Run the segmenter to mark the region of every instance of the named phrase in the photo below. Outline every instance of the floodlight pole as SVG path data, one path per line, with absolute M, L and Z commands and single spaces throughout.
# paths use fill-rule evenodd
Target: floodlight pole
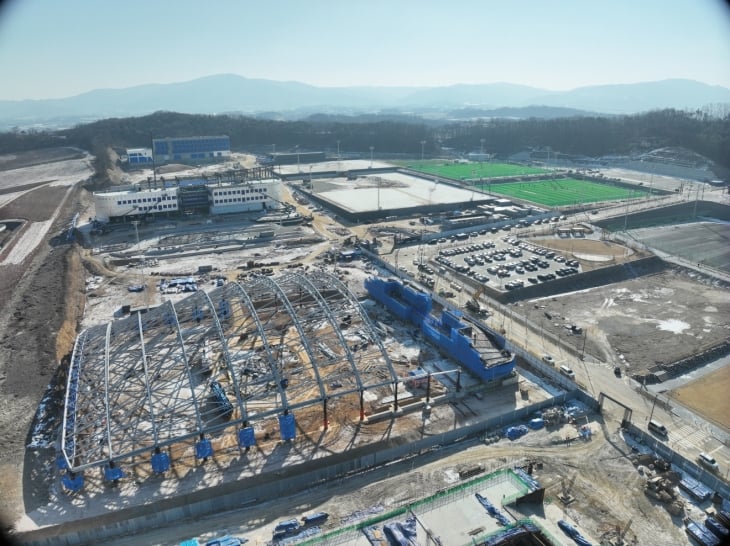
M 337 140 L 337 158 L 339 162 L 340 156 L 340 140 Z
M 373 156 L 374 146 L 371 146 L 369 147 L 370 151 L 370 168 L 372 168 L 373 164 Z
M 485 140 L 486 139 L 482 138 L 480 140 L 481 147 L 480 145 L 480 155 L 481 157 L 482 156 L 484 152 L 484 144 Z M 480 156 L 480 160 L 481 160 L 481 158 Z
M 421 160 L 423 163 L 424 159 L 424 149 L 426 141 L 425 140 L 421 140 L 420 144 L 421 144 Z
M 378 212 L 380 209 L 380 194 L 381 178 L 379 177 L 377 177 L 378 181 L 377 192 L 377 204 Z

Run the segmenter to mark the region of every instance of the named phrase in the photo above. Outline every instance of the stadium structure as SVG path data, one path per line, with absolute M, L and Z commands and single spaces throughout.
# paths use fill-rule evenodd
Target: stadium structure
M 97 221 L 105 222 L 165 213 L 169 214 L 191 212 L 200 212 L 208 214 L 220 214 L 257 211 L 263 211 L 280 208 L 279 195 L 280 182 L 272 178 L 271 168 L 244 169 L 221 174 L 211 178 L 178 178 L 125 186 L 117 186 L 109 190 L 94 193 L 94 199 Z
M 169 138 L 171 137 L 153 139 L 152 146 L 155 164 L 159 165 L 170 162 L 204 162 L 227 159 L 230 155 L 230 138 L 224 134 L 219 136 L 202 136 Z
M 67 470 L 63 480 L 66 488 L 76 490 L 83 486 L 83 470 L 102 466 L 107 480 L 119 479 L 124 465 L 147 460 L 155 473 L 168 470 L 173 447 L 193 450 L 198 460 L 213 455 L 213 442 L 224 435 L 235 436 L 241 448 L 255 446 L 257 425 L 266 420 L 277 421 L 282 441 L 296 437 L 297 414 L 316 408 L 326 429 L 329 413 L 337 412 L 338 418 L 356 423 L 366 419 L 366 401 L 395 395 L 397 404 L 399 378 L 372 322 L 348 288 L 334 276 L 315 271 L 306 275 L 293 273 L 273 279 L 263 275 L 238 283 L 229 283 L 208 293 L 200 291 L 175 304 L 168 302 L 147 312 L 84 330 L 76 338 L 67 380 L 59 466 Z

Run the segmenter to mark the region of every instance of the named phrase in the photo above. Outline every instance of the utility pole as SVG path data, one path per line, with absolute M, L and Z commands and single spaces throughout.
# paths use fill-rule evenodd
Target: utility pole
M 653 403 L 649 419 L 650 422 L 652 420 L 654 411 L 656 405 L 657 397 L 658 399 L 658 394 L 655 394 Z

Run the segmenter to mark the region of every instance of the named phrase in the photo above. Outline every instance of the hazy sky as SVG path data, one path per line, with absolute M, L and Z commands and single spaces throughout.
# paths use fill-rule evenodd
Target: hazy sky
M 148 83 L 179 82 L 217 73 L 233 73 L 252 78 L 294 80 L 321 86 L 437 86 L 464 83 L 510 82 L 557 90 L 604 83 L 626 83 L 683 77 L 730 87 L 730 8 L 721 0 L 293 0 L 8 0 L 0 8 L 0 99 L 30 99 L 66 97 L 99 88 L 119 88 Z

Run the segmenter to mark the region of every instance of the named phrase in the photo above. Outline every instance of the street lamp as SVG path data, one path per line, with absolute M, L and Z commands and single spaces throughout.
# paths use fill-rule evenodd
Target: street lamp
M 337 158 L 339 162 L 340 156 L 340 140 L 337 140 Z
M 372 168 L 373 164 L 373 156 L 374 146 L 371 146 L 369 147 L 370 151 L 370 168 Z
M 421 160 L 423 163 L 424 159 L 424 149 L 426 141 L 425 140 L 421 140 L 420 144 L 421 144 Z
M 484 144 L 485 140 L 486 139 L 482 138 L 480 140 L 481 147 L 480 145 L 480 156 L 482 156 L 484 152 Z
M 300 172 L 301 172 L 300 167 L 300 162 L 299 145 L 296 145 L 295 148 L 297 156 L 297 171 Z

